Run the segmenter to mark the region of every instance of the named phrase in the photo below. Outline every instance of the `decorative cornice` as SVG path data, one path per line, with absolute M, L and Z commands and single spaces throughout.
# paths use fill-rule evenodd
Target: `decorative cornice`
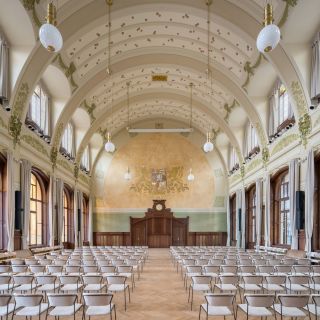
M 79 176 L 79 181 L 81 181 L 85 184 L 89 185 L 90 183 L 90 177 L 85 175 L 82 173 L 80 173 Z
M 56 164 L 62 167 L 71 173 L 72 173 L 72 167 L 68 162 L 63 159 L 57 159 L 56 163 L 58 163 Z
M 40 153 L 48 158 L 49 158 L 49 154 L 47 149 L 45 147 L 41 142 L 37 136 L 34 137 L 29 135 L 22 135 L 21 138 L 21 140 L 25 142 L 36 150 L 40 152 Z
M 59 54 L 54 58 L 53 63 L 56 62 L 58 66 L 62 69 L 65 75 L 69 81 L 72 88 L 72 92 L 74 92 L 78 87 L 78 86 L 74 80 L 73 75 L 76 70 L 76 68 L 73 62 L 71 62 L 69 66 L 66 65 L 62 59 L 61 54 Z
M 238 181 L 239 180 L 241 180 L 241 175 L 239 172 L 238 174 L 232 175 L 230 178 L 230 184 L 232 184 Z
M 292 143 L 297 141 L 299 139 L 299 135 L 297 134 L 290 134 L 281 139 L 273 148 L 271 154 L 271 156 L 273 156 L 279 152 Z
M 256 159 L 253 159 L 246 167 L 246 172 L 249 172 L 255 169 L 263 163 L 262 159 L 260 158 Z

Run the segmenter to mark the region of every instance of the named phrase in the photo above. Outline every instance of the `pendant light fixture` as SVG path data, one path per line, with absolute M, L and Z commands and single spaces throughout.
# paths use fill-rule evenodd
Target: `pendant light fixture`
M 213 80 L 212 73 L 210 67 L 210 6 L 212 2 L 213 1 L 206 1 L 207 7 L 207 75 L 208 79 L 210 82 L 210 88 L 211 92 L 208 94 L 210 94 L 210 98 L 211 104 L 212 106 L 213 86 Z M 203 148 L 204 152 L 208 153 L 213 151 L 214 147 L 213 143 L 211 141 L 211 133 L 207 131 L 207 139 L 203 146 Z
M 204 152 L 209 153 L 207 152 L 212 152 L 214 148 L 214 146 L 212 142 L 211 141 L 211 134 L 209 131 L 207 134 L 207 140 L 204 145 L 203 148 Z
M 267 3 L 264 10 L 264 27 L 260 32 L 257 38 L 256 44 L 258 49 L 261 53 L 267 53 L 273 50 L 277 46 L 279 42 L 281 37 L 281 33 L 279 27 L 276 25 L 272 23 L 274 22 L 273 15 L 273 10 L 272 5 L 271 3 Z
M 108 64 L 106 69 L 106 73 L 110 76 L 112 74 L 111 67 L 111 7 L 113 3 L 113 1 L 111 0 L 106 0 L 107 7 L 108 11 L 108 36 L 107 34 L 108 40 Z
M 131 180 L 132 176 L 131 178 L 131 173 L 129 168 L 128 166 L 127 170 L 124 175 L 124 179 L 128 181 Z
M 42 25 L 39 30 L 39 39 L 44 48 L 45 48 L 50 52 L 56 52 L 60 51 L 63 45 L 63 40 L 62 36 L 60 32 L 56 27 L 57 23 L 56 18 L 56 8 L 52 1 L 48 2 L 47 11 L 46 23 L 42 24 Z
M 105 148 L 106 152 L 111 153 L 113 153 L 115 150 L 115 146 L 113 142 L 111 140 L 111 136 L 110 131 L 108 131 L 107 136 L 107 141 L 105 145 Z M 111 123 L 113 126 L 113 91 L 111 87 Z
M 187 180 L 190 182 L 194 181 L 195 177 L 193 173 L 192 172 L 192 168 L 190 168 L 189 171 L 189 173 L 187 177 Z

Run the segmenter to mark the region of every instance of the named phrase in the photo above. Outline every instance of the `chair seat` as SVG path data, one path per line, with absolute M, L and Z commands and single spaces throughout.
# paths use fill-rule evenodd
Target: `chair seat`
M 112 284 L 108 286 L 108 291 L 114 292 L 117 291 L 123 291 L 128 287 L 127 283 L 126 285 L 120 284 Z
M 202 307 L 208 315 L 215 316 L 227 316 L 232 315 L 232 314 L 231 310 L 227 307 L 221 306 L 211 306 L 209 305 L 207 310 L 207 304 L 201 304 Z
M 89 316 L 103 315 L 110 314 L 113 308 L 114 304 L 111 304 L 111 308 L 110 305 L 104 306 L 89 306 L 86 312 L 86 315 Z
M 67 284 L 63 285 L 60 289 L 62 291 L 77 291 L 77 290 L 82 288 L 83 285 L 81 284 Z
M 126 277 L 128 278 L 131 278 L 132 277 L 132 273 L 120 273 L 117 275 Z
M 8 307 L 6 306 L 1 306 L 0 309 L 0 315 L 1 317 L 11 313 L 14 311 L 14 303 L 9 303 Z
M 258 286 L 260 285 L 252 284 L 240 284 L 239 287 L 241 287 L 243 290 L 248 291 L 258 291 L 262 290 L 262 287 Z
M 89 284 L 84 287 L 84 291 L 99 291 L 106 287 L 106 285 L 104 284 Z
M 206 273 L 203 275 L 210 276 L 213 278 L 215 278 L 219 277 L 219 274 L 217 273 L 211 272 L 207 272 L 209 273 Z
M 21 292 L 25 291 L 29 291 L 33 290 L 37 288 L 37 285 L 35 284 L 21 284 L 23 285 L 19 285 L 13 288 L 14 291 L 21 291 Z
M 306 315 L 301 309 L 294 307 L 287 307 L 283 306 L 282 309 L 282 314 L 283 316 L 292 317 L 306 317 Z M 281 314 L 281 304 L 275 304 L 274 306 L 274 310 L 278 313 Z
M 311 313 L 315 315 L 320 315 L 320 306 L 316 307 L 316 305 L 314 304 L 308 304 L 308 307 L 303 308 L 307 311 L 309 307 L 310 314 Z
M 42 284 L 44 285 L 40 285 L 37 289 L 37 291 L 43 291 L 41 292 L 50 291 L 54 291 L 54 290 L 59 288 L 60 286 L 59 284 L 53 285 L 55 284 Z
M 272 316 L 272 312 L 266 308 L 264 307 L 255 307 L 249 306 L 248 309 L 248 314 L 249 316 L 266 317 Z M 238 307 L 246 313 L 247 313 L 247 304 L 238 304 Z
M 40 306 L 24 307 L 15 313 L 17 314 L 15 315 L 22 316 L 36 316 L 44 312 L 48 309 L 48 304 L 46 303 L 41 303 L 40 308 L 38 307 Z
M 247 272 L 238 272 L 238 274 L 237 272 L 238 276 L 242 277 L 245 276 L 250 276 L 254 274 Z
M 220 290 L 225 291 L 236 291 L 237 289 L 237 287 L 232 284 L 216 284 L 216 288 L 217 286 Z
M 311 284 L 310 287 L 312 290 L 316 291 L 320 291 L 320 284 Z
M 73 304 L 72 306 L 62 306 L 54 307 L 49 313 L 49 315 L 54 316 L 70 316 L 74 314 L 74 312 L 76 312 L 80 309 L 82 305 L 78 303 L 76 303 L 74 308 Z
M 116 273 L 102 273 L 102 276 L 105 278 L 109 276 L 115 276 L 118 274 Z
M 14 285 L 12 284 L 1 284 L 0 287 L 0 292 L 2 291 L 6 291 L 10 290 L 14 288 Z
M 264 289 L 268 291 L 275 291 L 273 292 L 285 291 L 285 288 L 283 286 L 276 284 L 263 284 L 262 288 L 263 286 L 263 290 Z
M 194 291 L 211 291 L 211 287 L 207 284 L 193 284 L 191 285 Z
M 288 290 L 297 292 L 304 291 L 309 291 L 309 287 L 307 287 L 303 285 L 297 284 L 292 284 L 290 287 L 290 284 L 287 284 L 286 287 Z

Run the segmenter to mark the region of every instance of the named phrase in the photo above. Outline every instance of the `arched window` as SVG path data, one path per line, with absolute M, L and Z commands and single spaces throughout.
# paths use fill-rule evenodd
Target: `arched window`
M 0 155 L 0 224 L 1 222 L 0 231 L 0 250 L 4 250 L 6 248 L 7 240 L 5 236 L 7 233 L 5 229 L 6 228 L 5 209 L 5 202 L 6 182 L 6 161 L 5 157 L 1 154 Z
M 68 158 L 71 159 L 73 159 L 75 155 L 74 136 L 74 127 L 72 123 L 70 122 L 69 122 L 66 127 L 62 137 L 61 144 L 60 152 Z
M 232 147 L 230 148 L 229 157 L 229 169 L 231 173 L 238 169 L 239 167 L 239 162 L 238 157 L 236 151 L 234 147 Z
M 290 245 L 292 240 L 291 231 L 290 209 L 289 186 L 289 178 L 288 169 L 286 169 L 281 171 L 273 177 L 272 176 L 271 183 L 271 228 L 270 232 L 272 241 L 272 244 L 279 245 Z
M 230 238 L 231 245 L 236 245 L 236 214 L 237 216 L 236 207 L 236 194 L 234 194 L 230 199 Z
M 81 161 L 80 168 L 88 173 L 90 172 L 90 151 L 89 146 L 87 146 L 84 151 L 82 156 Z
M 288 129 L 293 125 L 295 121 L 294 116 L 286 87 L 282 84 L 280 80 L 277 80 L 269 99 L 269 126 L 268 130 L 270 141 L 274 138 L 279 136 L 283 130 Z
M 9 96 L 10 92 L 9 87 L 9 46 L 5 38 L 4 34 L 0 31 L 0 50 L 1 54 L 0 73 L 0 104 L 4 106 L 5 107 L 7 107 L 9 102 Z
M 87 242 L 88 240 L 88 229 L 89 211 L 89 201 L 87 196 L 85 195 L 83 195 L 83 202 L 82 219 L 83 237 L 83 242 Z
M 29 105 L 29 109 L 27 117 L 27 123 L 30 129 L 37 131 L 42 134 L 48 136 L 49 134 L 49 97 L 41 85 L 37 85 L 32 95 Z
M 246 247 L 250 249 L 253 249 L 255 244 L 256 238 L 256 189 L 255 185 L 251 186 L 246 193 L 246 207 L 247 211 L 246 216 L 247 216 L 246 223 L 247 221 L 246 234 L 246 243 L 247 243 Z
M 29 236 L 29 245 L 39 245 L 43 244 L 43 231 L 42 233 L 43 227 L 43 191 L 39 180 L 33 172 L 31 175 L 30 202 L 30 213 Z
M 63 237 L 62 241 L 65 243 L 73 243 L 74 234 L 73 231 L 73 205 L 72 201 L 73 201 L 72 193 L 69 188 L 65 186 L 63 193 L 63 204 L 64 212 Z

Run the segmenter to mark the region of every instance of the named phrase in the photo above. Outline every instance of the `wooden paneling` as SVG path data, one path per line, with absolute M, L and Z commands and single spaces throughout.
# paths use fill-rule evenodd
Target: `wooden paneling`
M 189 232 L 188 239 L 188 245 L 191 246 L 224 246 L 226 245 L 227 237 L 227 233 L 225 232 Z
M 22 250 L 21 242 L 22 240 L 22 234 L 21 230 L 15 230 L 14 233 L 14 248 L 15 252 L 17 250 Z
M 113 246 L 111 245 L 118 246 L 126 246 L 131 245 L 130 237 L 130 233 L 128 232 L 94 232 L 93 235 L 93 239 L 94 245 L 99 246 Z

